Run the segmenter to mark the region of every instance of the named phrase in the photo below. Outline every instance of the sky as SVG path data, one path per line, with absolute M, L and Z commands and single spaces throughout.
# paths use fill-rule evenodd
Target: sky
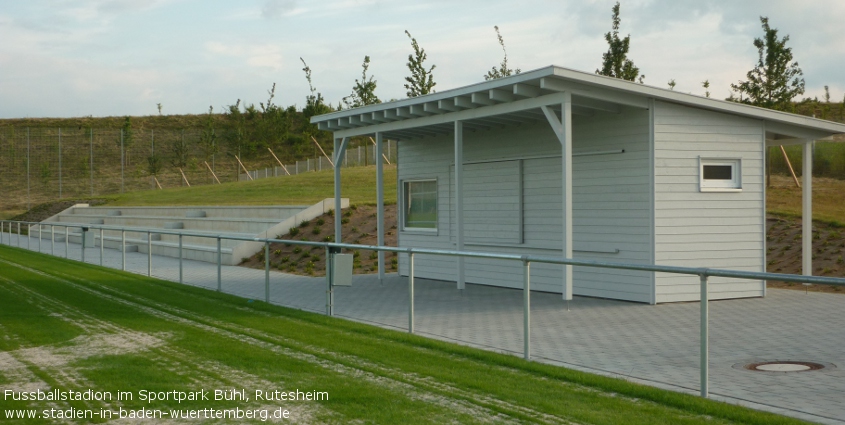
M 351 92 L 365 56 L 372 58 L 369 73 L 377 82 L 376 94 L 383 100 L 406 98 L 407 56 L 413 51 L 404 30 L 409 31 L 429 55 L 426 64 L 433 65 L 437 92 L 483 81 L 484 74 L 503 59 L 493 26 L 500 27 L 511 67 L 526 71 L 552 65 L 590 72 L 599 68 L 607 45 L 603 35 L 610 30 L 613 0 L 415 0 L 312 0 L 0 0 L 0 118 L 157 115 L 159 103 L 163 114 L 197 114 L 222 109 L 238 101 L 256 105 L 267 100 L 267 91 L 276 83 L 274 104 L 302 107 L 309 90 L 300 57 L 313 69 L 312 82 L 325 99 L 335 105 Z M 731 84 L 742 80 L 758 59 L 752 39 L 763 36 L 759 16 L 767 16 L 771 26 L 786 36 L 806 79 L 806 97 L 822 97 L 827 84 L 834 101 L 842 101 L 845 91 L 845 0 L 741 0 L 621 0 L 621 36 L 631 35 L 630 57 L 650 85 L 666 88 L 669 80 L 675 79 L 677 91 L 703 95 L 702 81 L 710 80 L 712 97 L 728 98 Z

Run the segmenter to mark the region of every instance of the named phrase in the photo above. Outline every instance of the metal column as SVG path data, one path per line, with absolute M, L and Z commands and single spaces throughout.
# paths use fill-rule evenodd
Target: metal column
M 378 246 L 384 246 L 385 233 L 384 224 L 384 184 L 383 169 L 382 146 L 382 133 L 376 133 L 375 161 L 377 166 L 377 220 L 378 224 L 377 233 Z M 380 284 L 383 284 L 385 276 L 385 258 L 384 251 L 379 250 L 378 253 L 378 277 Z

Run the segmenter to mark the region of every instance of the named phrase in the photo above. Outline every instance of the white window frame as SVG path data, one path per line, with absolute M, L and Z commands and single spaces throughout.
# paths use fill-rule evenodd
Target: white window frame
M 439 196 L 439 186 L 437 178 L 414 178 L 414 179 L 401 180 L 401 228 L 403 232 L 428 234 L 437 235 L 439 231 L 440 203 Z M 411 227 L 406 226 L 407 207 L 407 190 L 406 188 L 408 183 L 421 183 L 424 182 L 434 182 L 435 186 L 435 194 L 437 201 L 437 206 L 435 224 L 435 228 Z
M 701 192 L 742 192 L 742 179 L 741 158 L 707 158 L 699 157 L 699 180 Z M 704 170 L 705 166 L 730 166 L 732 173 L 732 179 L 704 179 Z

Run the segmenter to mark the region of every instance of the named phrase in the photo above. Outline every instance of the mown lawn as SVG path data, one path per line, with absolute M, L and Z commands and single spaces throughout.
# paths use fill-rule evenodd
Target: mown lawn
M 315 314 L 285 308 L 2 246 L 0 259 L 0 387 L 14 391 L 58 388 L 65 391 L 131 392 L 133 400 L 109 401 L 3 401 L 2 409 L 90 409 L 95 411 L 153 409 L 253 409 L 274 412 L 279 408 L 288 409 L 293 423 L 568 423 L 591 424 L 779 424 L 802 423 L 797 420 L 619 380 L 574 371 Z M 141 401 L 139 391 L 189 391 L 242 388 L 250 400 L 218 401 Z M 295 391 L 329 393 L 326 401 L 258 401 L 254 391 Z M 6 423 L 38 423 L 53 422 L 40 419 L 6 419 Z M 75 422 L 101 422 L 95 418 Z
M 311 205 L 324 199 L 334 197 L 334 176 L 332 171 L 321 171 L 274 178 L 265 178 L 251 181 L 158 190 L 137 191 L 109 197 L 109 205 L 126 206 L 166 205 Z M 376 192 L 376 166 L 342 168 L 342 196 L 350 199 L 352 203 L 373 204 L 377 203 Z M 396 203 L 396 166 L 384 165 L 384 199 L 386 203 Z

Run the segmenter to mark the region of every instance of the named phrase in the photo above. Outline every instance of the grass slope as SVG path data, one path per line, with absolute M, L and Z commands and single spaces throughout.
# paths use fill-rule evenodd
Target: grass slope
M 337 319 L 74 262 L 3 246 L 0 250 L 0 351 L 6 366 L 0 369 L 0 385 L 7 389 L 46 389 L 115 391 L 184 391 L 244 388 L 251 397 L 255 390 L 328 391 L 329 400 L 285 402 L 231 401 L 144 402 L 138 399 L 108 402 L 89 401 L 53 402 L 4 401 L 3 409 L 129 409 L 150 408 L 202 409 L 207 408 L 290 409 L 295 423 L 492 423 L 667 424 L 781 424 L 802 423 L 793 419 L 605 377 L 601 377 Z M 41 418 L 8 420 L 4 423 L 49 423 Z
M 333 171 L 324 171 L 273 178 L 266 178 L 253 181 L 227 183 L 188 188 L 189 187 L 158 190 L 137 191 L 109 197 L 109 205 L 123 206 L 174 205 L 309 205 L 334 196 L 333 181 Z M 346 168 L 342 170 L 342 196 L 350 199 L 352 203 L 376 204 L 376 166 Z M 384 198 L 387 203 L 396 203 L 396 167 L 385 165 L 384 170 Z

